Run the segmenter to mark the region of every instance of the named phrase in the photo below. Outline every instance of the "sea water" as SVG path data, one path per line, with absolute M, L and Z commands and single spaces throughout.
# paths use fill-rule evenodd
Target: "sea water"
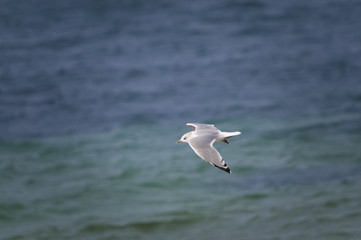
M 0 14 L 0 239 L 268 239 L 361 239 L 361 44 L 361 6 L 358 1 L 319 0 L 306 2 L 292 1 L 199 1 L 85 1 L 11 1 L 1 0 Z M 219 143 L 214 144 L 232 171 L 228 174 L 212 166 L 198 157 L 187 144 L 174 144 L 184 133 L 191 130 L 184 124 L 188 122 L 211 123 L 223 131 L 241 131 L 242 135 L 230 138 L 230 145 Z

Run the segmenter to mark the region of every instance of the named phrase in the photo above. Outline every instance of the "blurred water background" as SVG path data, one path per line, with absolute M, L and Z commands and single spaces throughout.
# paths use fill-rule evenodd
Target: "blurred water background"
M 361 2 L 356 0 L 271 1 L 261 0 L 211 0 L 207 1 L 143 0 L 75 0 L 69 1 L 21 0 L 0 0 L 0 239 L 247 239 L 251 240 L 302 239 L 361 239 Z M 231 139 L 231 144 L 215 144 L 234 173 L 227 174 L 203 161 L 185 144 L 174 144 L 189 129 L 184 124 L 188 122 L 213 123 L 223 131 L 242 131 L 242 135 Z

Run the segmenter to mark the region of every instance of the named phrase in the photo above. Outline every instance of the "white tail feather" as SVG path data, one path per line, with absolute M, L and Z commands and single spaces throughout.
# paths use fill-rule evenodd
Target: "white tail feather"
M 242 133 L 238 131 L 234 132 L 221 132 L 224 137 L 224 138 L 228 138 L 234 136 L 240 135 Z

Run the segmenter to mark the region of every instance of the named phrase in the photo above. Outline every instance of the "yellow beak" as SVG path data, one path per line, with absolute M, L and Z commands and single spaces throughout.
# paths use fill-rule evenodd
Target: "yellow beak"
M 181 142 L 179 139 L 176 143 L 177 144 Z

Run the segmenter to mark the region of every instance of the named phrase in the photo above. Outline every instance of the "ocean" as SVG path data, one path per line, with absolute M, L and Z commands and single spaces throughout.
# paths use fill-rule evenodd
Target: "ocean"
M 105 0 L 41 1 L 0 0 L 0 239 L 13 240 L 44 239 L 193 239 L 300 240 L 309 239 L 346 240 L 361 239 L 361 3 L 355 0 L 338 1 L 334 0 L 294 1 L 238 0 L 181 1 L 169 0 Z M 191 130 L 186 126 L 188 122 L 212 123 L 222 131 L 242 131 L 241 135 L 231 138 L 229 145 L 220 142 L 215 145 L 232 171 L 228 174 L 212 166 L 198 157 L 187 144 L 174 144 L 183 134 Z

